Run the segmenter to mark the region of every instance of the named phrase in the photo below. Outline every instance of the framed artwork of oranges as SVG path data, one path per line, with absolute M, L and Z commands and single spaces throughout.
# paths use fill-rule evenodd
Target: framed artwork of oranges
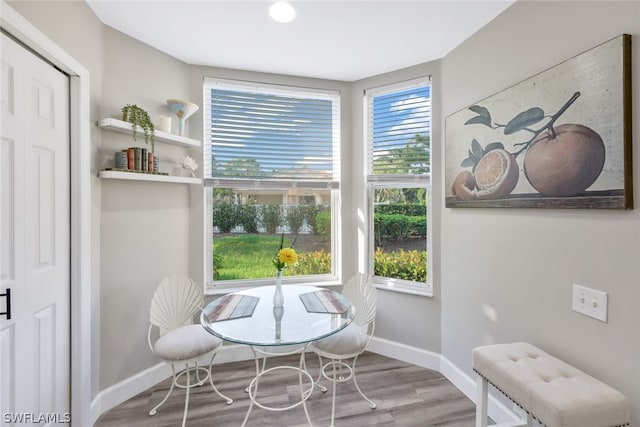
M 446 207 L 594 208 L 633 209 L 631 157 L 631 35 L 621 35 L 445 118 L 445 163 Z

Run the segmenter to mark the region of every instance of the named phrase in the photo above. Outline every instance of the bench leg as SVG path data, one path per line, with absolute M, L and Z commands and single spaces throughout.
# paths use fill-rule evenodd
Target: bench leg
M 488 387 L 488 381 L 478 374 L 477 381 L 476 410 L 476 427 L 487 427 Z

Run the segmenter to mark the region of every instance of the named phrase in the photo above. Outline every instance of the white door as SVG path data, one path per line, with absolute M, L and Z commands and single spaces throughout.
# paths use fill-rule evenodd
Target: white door
M 62 425 L 68 420 L 70 393 L 70 243 L 69 78 L 1 33 L 0 140 L 0 295 L 11 289 L 11 320 L 0 314 L 0 425 Z M 0 312 L 6 311 L 7 297 L 0 297 Z

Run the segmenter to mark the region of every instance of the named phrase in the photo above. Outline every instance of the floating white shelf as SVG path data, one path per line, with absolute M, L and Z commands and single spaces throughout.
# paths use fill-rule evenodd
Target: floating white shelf
M 193 147 L 201 147 L 201 141 L 182 136 L 155 130 L 155 141 L 193 148 Z M 113 118 L 105 118 L 98 121 L 98 127 L 115 132 L 132 135 L 132 128 L 131 123 Z M 143 129 L 138 125 L 138 137 L 144 138 Z
M 144 173 L 126 172 L 118 171 L 104 170 L 99 172 L 99 177 L 105 179 L 132 180 L 141 181 L 173 183 L 188 184 L 202 184 L 202 179 L 198 178 L 184 177 L 164 175 Z

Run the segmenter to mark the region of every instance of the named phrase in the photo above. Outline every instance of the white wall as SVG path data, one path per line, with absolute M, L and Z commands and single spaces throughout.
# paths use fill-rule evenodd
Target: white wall
M 101 184 L 102 195 L 101 238 L 101 354 L 106 355 L 100 365 L 100 388 L 104 389 L 144 370 L 158 363 L 145 342 L 149 320 L 149 306 L 153 293 L 163 277 L 173 273 L 189 274 L 189 259 L 195 255 L 190 252 L 190 191 L 188 185 L 146 182 L 103 180 Z M 166 98 L 188 98 L 187 65 L 109 27 L 104 28 L 104 66 L 103 95 L 100 100 L 100 116 L 120 118 L 120 110 L 124 104 L 136 104 L 148 111 L 152 121 L 157 123 L 160 115 L 173 115 L 166 105 Z M 114 152 L 132 146 L 146 146 L 141 135 L 134 141 L 130 136 L 102 130 L 100 168 L 113 167 Z M 188 153 L 186 149 L 156 141 L 155 150 L 160 159 L 160 171 L 170 172 L 178 159 Z M 177 133 L 177 119 L 173 119 L 173 130 Z M 200 138 L 201 134 L 187 136 Z
M 633 406 L 633 425 L 640 425 L 640 210 L 624 211 L 536 209 L 443 209 L 441 219 L 442 354 L 471 375 L 471 351 L 474 346 L 498 342 L 527 341 L 544 349 L 618 389 L 629 397 Z M 442 60 L 442 128 L 446 116 L 625 32 L 633 36 L 633 134 L 637 142 L 640 132 L 640 80 L 638 76 L 640 52 L 640 2 L 577 2 L 519 1 Z M 609 322 L 605 324 L 571 311 L 571 287 L 573 282 L 609 292 Z M 635 189 L 640 188 L 640 179 L 637 170 L 634 175 Z M 638 165 L 638 149 L 634 147 L 633 162 Z M 445 161 L 441 149 L 440 162 Z

